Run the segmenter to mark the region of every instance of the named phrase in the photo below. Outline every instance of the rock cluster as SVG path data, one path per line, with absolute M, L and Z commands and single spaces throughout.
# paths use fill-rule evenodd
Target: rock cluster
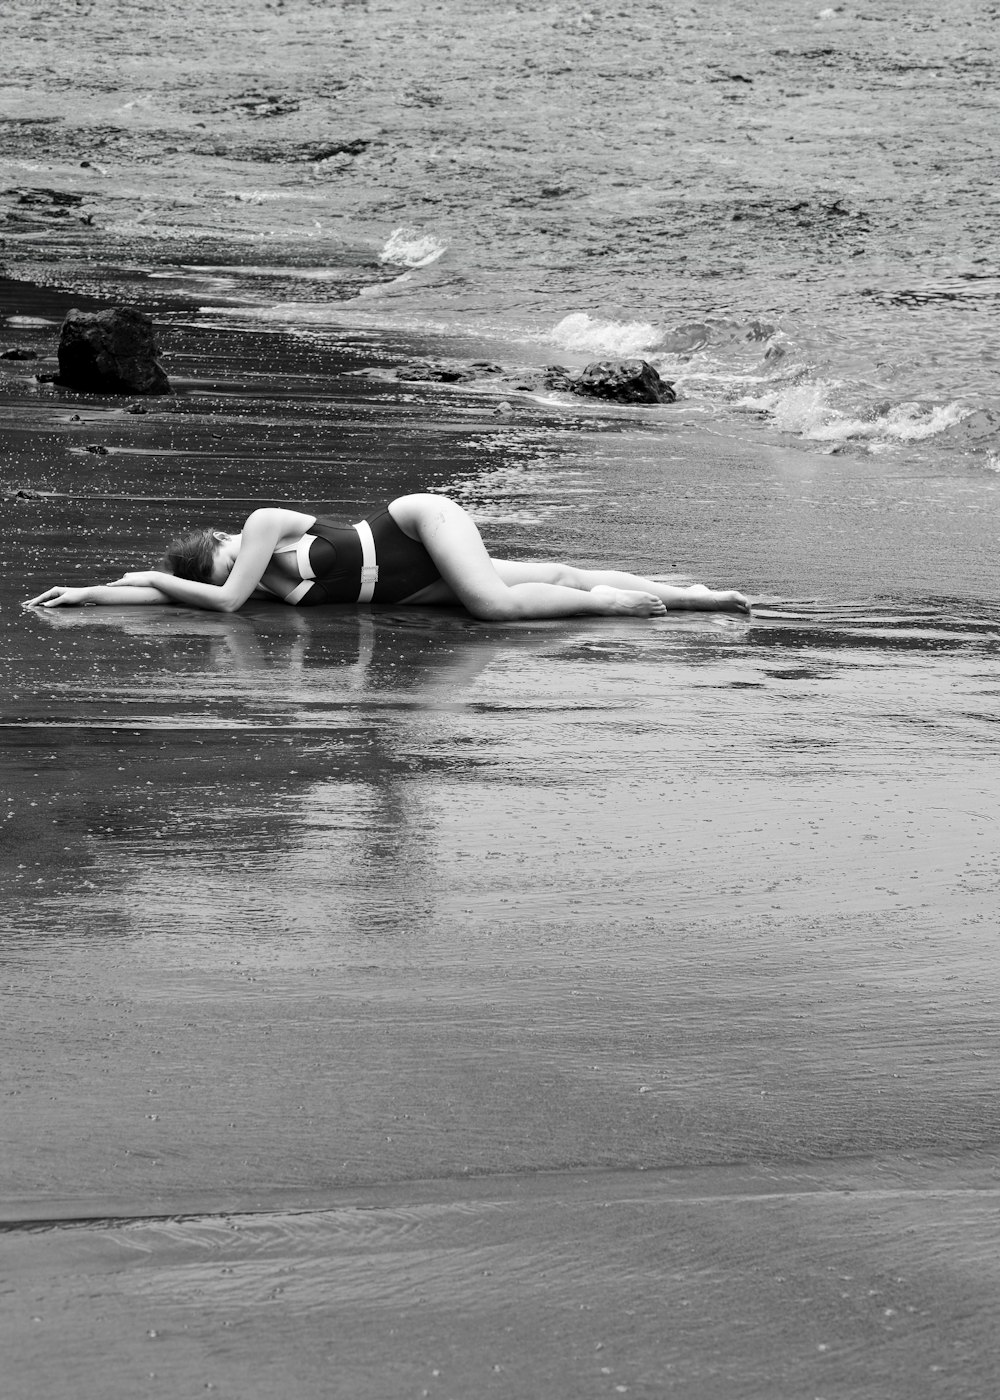
M 451 361 L 414 359 L 397 366 L 395 370 L 395 377 L 402 381 L 415 382 L 469 383 L 485 376 L 503 374 L 502 367 L 485 361 L 478 361 L 467 364 Z
M 577 374 L 556 363 L 541 370 L 518 374 L 507 373 L 501 366 L 486 362 L 463 363 L 452 361 L 413 360 L 397 366 L 392 373 L 401 381 L 467 384 L 490 378 L 507 388 L 524 392 L 561 392 L 627 404 L 658 404 L 675 402 L 677 396 L 672 383 L 662 379 L 653 366 L 643 359 L 593 361 Z

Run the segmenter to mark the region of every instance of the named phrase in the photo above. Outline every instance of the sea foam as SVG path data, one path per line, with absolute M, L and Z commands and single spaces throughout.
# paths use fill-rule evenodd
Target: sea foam
M 401 227 L 394 230 L 386 242 L 379 256 L 379 262 L 414 268 L 426 266 L 438 260 L 446 250 L 446 245 L 432 235 L 423 233 L 412 228 Z
M 791 433 L 809 440 L 834 443 L 854 440 L 892 442 L 918 442 L 934 437 L 956 426 L 968 415 L 968 407 L 958 400 L 942 405 L 931 405 L 910 401 L 885 406 L 862 415 L 837 408 L 832 401 L 834 395 L 844 387 L 835 381 L 816 380 L 781 386 L 768 393 L 740 399 L 735 406 L 763 412 L 779 431 Z

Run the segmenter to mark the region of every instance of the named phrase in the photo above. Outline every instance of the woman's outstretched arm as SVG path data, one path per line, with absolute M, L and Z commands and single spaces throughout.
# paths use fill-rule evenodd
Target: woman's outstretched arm
M 151 587 L 125 587 L 109 585 L 80 587 L 52 587 L 36 597 L 25 602 L 24 606 L 40 605 L 47 608 L 91 604 L 111 606 L 134 605 L 161 605 L 170 601 L 161 591 Z

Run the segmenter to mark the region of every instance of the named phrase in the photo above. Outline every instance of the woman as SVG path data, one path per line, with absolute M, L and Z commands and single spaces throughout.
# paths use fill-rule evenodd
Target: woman
M 27 603 L 48 608 L 84 604 L 178 604 L 226 612 L 236 611 L 251 597 L 276 597 L 290 604 L 377 602 L 421 606 L 462 604 L 475 618 L 494 621 L 594 615 L 660 616 L 670 609 L 749 611 L 748 599 L 736 591 L 714 592 L 700 585 L 684 588 L 661 584 L 623 572 L 586 570 L 554 563 L 492 560 L 470 515 L 455 502 L 440 495 L 416 494 L 401 497 L 355 526 L 341 527 L 328 519 L 285 508 L 259 508 L 248 517 L 240 535 L 202 529 L 171 543 L 162 569 L 128 573 L 108 585 L 51 588 Z

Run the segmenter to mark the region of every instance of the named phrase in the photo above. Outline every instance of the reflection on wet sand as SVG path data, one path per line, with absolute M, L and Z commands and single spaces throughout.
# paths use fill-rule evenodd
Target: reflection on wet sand
M 25 617 L 23 626 L 55 633 L 55 645 L 36 652 L 36 702 L 22 694 L 17 732 L 27 762 L 53 772 L 49 805 L 64 803 L 70 773 L 85 865 L 105 867 L 129 901 L 128 919 L 137 931 L 167 917 L 190 928 L 219 921 L 228 908 L 272 930 L 309 925 L 337 891 L 323 925 L 374 927 L 403 922 L 431 923 L 440 913 L 440 890 L 432 890 L 420 851 L 435 847 L 442 785 L 471 782 L 477 774 L 526 789 L 548 785 L 544 747 L 513 774 L 500 756 L 510 744 L 509 715 L 540 711 L 556 724 L 618 711 L 621 698 L 578 689 L 497 697 L 485 679 L 515 669 L 629 666 L 643 654 L 625 626 L 582 630 L 546 624 L 495 629 L 452 612 L 318 613 L 266 607 L 230 617 L 170 609 L 54 610 Z M 746 629 L 729 619 L 675 619 L 660 627 L 699 646 L 705 634 L 733 639 Z M 63 637 L 82 644 L 101 682 L 70 677 Z M 45 890 L 34 887 L 24 916 L 33 926 L 69 917 L 44 904 Z M 68 845 L 58 866 L 35 877 L 61 890 L 78 850 Z M 59 761 L 36 759 L 32 731 L 46 735 L 37 748 L 61 748 Z M 179 879 L 186 889 L 183 909 L 168 911 Z M 361 870 L 367 872 L 361 909 L 353 888 Z M 239 849 L 220 874 L 217 867 L 231 845 Z M 21 683 L 30 687 L 32 662 L 24 659 Z M 101 792 L 84 805 L 79 794 L 98 784 Z M 248 904 L 248 873 L 259 887 Z

